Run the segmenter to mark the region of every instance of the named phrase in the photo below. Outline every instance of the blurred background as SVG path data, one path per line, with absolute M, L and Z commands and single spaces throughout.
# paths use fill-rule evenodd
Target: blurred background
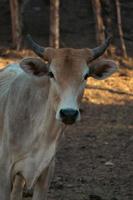
M 133 54 L 132 53 L 133 39 L 133 11 L 133 1 L 131 0 L 125 1 L 127 0 L 78 0 L 74 1 L 68 0 L 69 1 L 63 0 L 20 0 L 0 0 L 0 45 L 3 46 L 17 47 L 18 49 L 24 46 L 24 38 L 27 33 L 31 33 L 34 38 L 37 38 L 37 41 L 41 41 L 45 46 L 53 46 L 55 45 L 51 38 L 52 36 L 59 40 L 57 46 L 89 47 L 93 47 L 100 43 L 104 40 L 105 34 L 105 30 L 109 32 L 113 35 L 113 39 L 112 43 L 116 46 L 119 54 L 123 53 L 124 44 L 129 55 Z M 124 54 L 126 53 L 124 49 Z
M 57 155 L 55 174 L 50 190 L 49 196 L 49 200 L 132 200 L 133 198 L 133 56 L 133 0 L 62 0 L 0 0 L 0 69 L 11 63 L 17 62 L 26 56 L 36 56 L 28 47 L 26 43 L 26 37 L 27 33 L 31 34 L 35 41 L 44 46 L 61 47 L 70 47 L 81 48 L 86 47 L 90 48 L 95 47 L 103 42 L 108 35 L 112 35 L 112 41 L 110 46 L 103 57 L 114 59 L 119 67 L 119 71 L 109 78 L 102 81 L 97 81 L 91 78 L 88 80 L 82 104 L 82 118 L 81 122 L 69 128 L 65 135 L 65 139 L 61 143 Z

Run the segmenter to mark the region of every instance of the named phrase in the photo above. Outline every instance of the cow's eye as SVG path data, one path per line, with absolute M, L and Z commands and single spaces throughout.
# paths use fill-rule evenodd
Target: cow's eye
M 48 75 L 50 78 L 54 78 L 54 74 L 50 71 L 49 73 L 48 71 Z
M 86 73 L 84 76 L 84 80 L 87 80 L 88 76 L 89 78 L 89 73 Z

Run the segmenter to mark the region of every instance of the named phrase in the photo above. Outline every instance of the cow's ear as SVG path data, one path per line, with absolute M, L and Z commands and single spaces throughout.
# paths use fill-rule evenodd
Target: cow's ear
M 96 79 L 101 80 L 102 80 L 112 75 L 112 74 L 118 70 L 118 68 L 116 64 L 113 60 L 102 60 L 104 59 L 95 61 L 89 65 L 90 71 L 90 76 L 91 76 Z
M 26 58 L 24 59 L 20 62 L 20 66 L 26 73 L 34 75 L 39 77 L 42 76 L 46 75 L 48 72 L 48 68 L 46 63 L 42 60 L 38 58 Z

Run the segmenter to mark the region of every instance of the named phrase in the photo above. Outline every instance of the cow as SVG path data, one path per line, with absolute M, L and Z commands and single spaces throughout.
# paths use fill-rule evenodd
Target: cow
M 88 77 L 92 77 L 101 80 L 107 78 L 117 70 L 117 67 L 114 61 L 101 58 L 99 58 L 105 51 L 109 45 L 111 38 L 107 38 L 102 45 L 92 49 L 86 48 L 81 49 L 65 48 L 56 49 L 49 47 L 45 48 L 36 43 L 31 36 L 28 36 L 28 40 L 31 48 L 40 58 L 36 57 L 23 58 L 18 64 L 12 64 L 0 71 L 0 200 L 21 200 L 23 197 L 23 191 L 33 191 L 32 200 L 46 200 L 49 186 L 54 170 L 56 149 L 66 127 L 75 123 L 80 120 L 80 111 L 79 107 L 81 99 L 86 83 Z

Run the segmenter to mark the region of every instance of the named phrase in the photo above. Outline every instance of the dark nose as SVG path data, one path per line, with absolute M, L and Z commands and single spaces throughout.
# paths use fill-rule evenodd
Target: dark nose
M 73 124 L 76 120 L 78 116 L 79 112 L 78 110 L 70 109 L 61 109 L 60 112 L 60 116 L 62 120 L 65 124 Z

